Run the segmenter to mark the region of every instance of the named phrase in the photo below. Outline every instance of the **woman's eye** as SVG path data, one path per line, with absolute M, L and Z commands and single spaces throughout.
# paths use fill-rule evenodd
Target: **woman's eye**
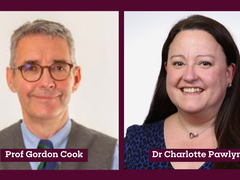
M 176 66 L 182 66 L 185 65 L 181 62 L 174 62 L 173 65 Z
M 209 62 L 205 61 L 203 62 L 201 62 L 200 65 L 207 66 L 211 66 L 213 65 Z

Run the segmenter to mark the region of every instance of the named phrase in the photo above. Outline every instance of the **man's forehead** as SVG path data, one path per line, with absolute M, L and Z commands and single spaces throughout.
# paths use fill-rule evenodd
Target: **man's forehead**
M 57 36 L 52 36 L 41 34 L 29 34 L 31 35 L 24 36 L 20 39 L 18 41 L 16 45 L 16 50 L 21 49 L 21 48 L 24 44 L 24 48 L 29 47 L 27 48 L 36 47 L 49 47 L 51 45 L 53 47 L 59 47 L 61 46 L 70 50 L 69 44 L 68 44 L 67 40 L 61 37 Z
M 48 63 L 53 63 L 57 61 L 60 62 L 60 61 L 65 62 L 71 63 L 71 60 L 69 48 L 67 42 L 62 38 L 57 38 L 59 37 L 54 38 L 50 38 L 46 35 L 28 35 L 20 40 L 17 47 L 16 52 L 16 57 L 15 62 L 20 61 L 19 63 L 34 62 L 35 62 L 39 64 L 44 63 L 44 61 Z

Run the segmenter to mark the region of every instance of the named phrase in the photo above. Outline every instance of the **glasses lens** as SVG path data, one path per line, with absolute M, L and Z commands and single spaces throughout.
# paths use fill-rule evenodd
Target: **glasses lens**
M 55 63 L 51 65 L 50 70 L 52 77 L 57 80 L 64 80 L 69 76 L 70 70 L 71 68 L 69 64 L 65 63 Z
M 21 71 L 24 78 L 28 81 L 35 81 L 39 79 L 41 75 L 41 67 L 35 64 L 26 64 L 22 66 L 21 69 L 22 69 Z

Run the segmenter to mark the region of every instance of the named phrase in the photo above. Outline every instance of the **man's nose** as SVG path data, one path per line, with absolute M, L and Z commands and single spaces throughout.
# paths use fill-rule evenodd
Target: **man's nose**
M 41 84 L 42 87 L 48 88 L 52 89 L 56 87 L 56 85 L 55 81 L 51 76 L 50 71 L 49 73 L 49 69 L 48 67 L 44 67 L 43 70 L 41 78 L 39 80 Z
M 185 71 L 184 75 L 183 76 L 183 80 L 185 80 L 187 82 L 192 82 L 198 79 L 198 75 L 197 75 L 196 71 L 195 67 L 196 69 L 195 65 L 187 65 Z

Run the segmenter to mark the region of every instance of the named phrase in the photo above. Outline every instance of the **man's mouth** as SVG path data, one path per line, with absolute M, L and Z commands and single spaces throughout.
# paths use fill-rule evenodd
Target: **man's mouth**
M 202 92 L 204 90 L 200 88 L 183 88 L 181 89 L 183 93 L 193 94 Z
M 57 98 L 61 95 L 56 94 L 48 95 L 36 94 L 32 94 L 31 96 L 38 99 L 45 100 L 52 100 Z
M 57 97 L 55 96 L 35 96 L 35 98 L 44 99 L 50 99 L 48 100 L 52 99 L 55 99 Z

